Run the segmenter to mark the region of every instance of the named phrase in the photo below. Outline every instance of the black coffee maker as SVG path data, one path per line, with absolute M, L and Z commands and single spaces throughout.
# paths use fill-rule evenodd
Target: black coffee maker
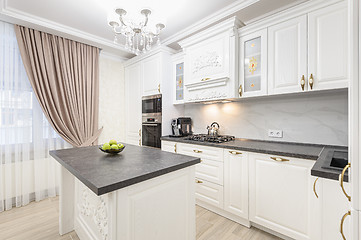
M 180 118 L 172 119 L 171 125 L 172 129 L 172 135 L 169 136 L 171 137 L 179 137 L 191 135 L 192 133 L 191 118 L 187 117 L 178 117 Z

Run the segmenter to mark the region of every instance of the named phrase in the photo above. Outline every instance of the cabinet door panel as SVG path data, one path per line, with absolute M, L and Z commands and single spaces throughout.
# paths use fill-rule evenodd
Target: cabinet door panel
M 141 139 L 140 133 L 141 127 L 141 111 L 142 113 L 141 104 L 141 68 L 140 64 L 136 64 L 125 68 L 125 83 L 126 115 L 126 139 L 127 143 L 137 145 L 140 143 Z
M 299 239 L 312 239 L 313 231 L 319 227 L 315 226 L 312 215 L 313 205 L 311 196 L 312 192 L 312 179 L 310 175 L 310 170 L 315 162 L 307 160 L 288 158 L 288 162 L 280 162 L 272 160 L 271 156 L 259 154 L 249 154 L 250 174 L 250 220 L 292 238 Z
M 234 152 L 234 150 L 229 150 L 225 149 L 224 152 L 224 210 L 244 218 L 248 220 L 248 162 L 247 153 L 243 152 L 241 154 L 235 155 L 229 152 Z
M 177 147 L 177 143 L 175 142 L 166 141 L 162 140 L 161 143 L 161 150 L 164 151 L 175 153 L 176 153 Z
M 313 89 L 317 90 L 324 89 L 331 89 L 347 87 L 348 85 L 349 74 L 348 67 L 349 63 L 348 58 L 348 21 L 347 2 L 343 2 L 313 12 L 309 14 L 309 54 L 308 75 L 313 74 L 314 82 Z
M 244 36 L 240 37 L 240 74 L 239 81 L 242 86 L 242 97 L 261 96 L 267 94 L 267 29 L 266 29 Z
M 151 57 L 142 61 L 142 66 L 143 92 L 143 96 L 158 94 L 161 92 L 159 91 L 158 90 L 158 85 L 160 84 L 161 78 L 161 55 L 156 55 L 158 56 Z
M 268 78 L 269 89 L 268 90 L 269 94 L 276 94 L 296 92 L 302 91 L 301 82 L 302 74 L 307 78 L 307 16 L 304 15 L 288 21 L 272 26 L 268 30 L 268 34 L 269 44 L 268 48 L 269 54 L 268 63 L 269 67 L 268 69 L 269 73 Z M 306 85 L 304 89 L 308 89 Z

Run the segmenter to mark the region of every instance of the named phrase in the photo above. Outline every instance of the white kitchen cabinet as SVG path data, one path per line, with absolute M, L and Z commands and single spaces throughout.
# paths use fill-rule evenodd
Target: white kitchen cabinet
M 321 209 L 320 215 L 320 219 L 322 226 L 320 230 L 320 234 L 318 239 L 323 240 L 337 240 L 342 239 L 340 232 L 340 225 L 342 217 L 346 213 L 350 210 L 350 205 L 348 201 L 344 195 L 341 189 L 338 181 L 328 179 L 318 178 L 314 186 L 314 193 L 313 197 L 317 200 L 319 205 Z M 343 225 L 343 229 L 346 239 L 351 239 L 350 231 L 351 225 L 351 217 L 346 217 Z M 349 192 L 351 186 L 347 183 L 344 183 L 345 190 Z
M 141 120 L 142 116 L 141 115 L 142 111 L 141 104 L 141 66 L 138 62 L 125 68 L 125 99 L 126 99 L 125 103 L 126 123 L 125 122 L 126 141 L 127 143 L 137 145 L 141 145 Z
M 177 146 L 177 153 L 183 154 L 191 156 L 198 157 L 201 159 L 201 163 L 196 165 L 196 177 L 202 180 L 206 180 L 208 182 L 214 183 L 223 186 L 223 150 L 220 148 L 210 147 L 198 145 L 178 143 Z
M 307 80 L 306 82 L 307 74 L 307 15 L 303 15 L 278 24 L 277 24 L 268 28 L 268 94 L 274 94 L 299 92 L 307 89 Z M 303 84 L 305 88 L 301 88 Z M 304 78 L 304 84 L 302 81 Z
M 243 25 L 236 17 L 233 17 L 179 42 L 185 53 L 184 71 L 185 102 L 196 102 L 203 101 L 218 100 L 237 97 L 238 87 L 238 43 L 238 33 L 237 28 Z
M 267 35 L 267 29 L 264 29 L 257 32 L 240 37 L 240 67 L 239 80 L 240 84 L 239 89 L 239 94 L 242 98 L 246 97 L 261 96 L 267 94 Z
M 331 89 L 344 88 L 348 87 L 349 76 L 348 35 L 348 14 L 347 1 L 342 2 L 312 12 L 308 14 L 308 90 L 314 90 Z M 310 80 L 312 73 L 313 82 Z
M 161 150 L 164 151 L 170 152 L 177 153 L 177 143 L 175 142 L 166 141 L 162 140 L 161 143 Z
M 223 186 L 216 184 L 200 179 L 196 179 L 196 189 L 195 193 L 197 202 L 199 200 L 205 203 L 216 207 L 220 209 L 223 209 Z
M 173 104 L 180 104 L 184 103 L 184 53 L 182 52 L 172 56 L 172 77 L 173 87 L 172 91 L 173 97 Z
M 245 219 L 248 219 L 248 157 L 248 153 L 241 151 L 229 149 L 224 149 L 224 210 L 234 214 Z
M 309 173 L 315 161 L 284 157 L 274 156 L 262 154 L 255 154 L 249 153 L 249 182 L 249 196 L 250 221 L 254 222 L 279 233 L 295 239 L 316 239 L 320 228 L 320 223 L 319 218 L 314 217 L 315 212 L 319 211 L 318 203 L 313 196 L 312 188 L 313 184 L 313 178 Z
M 151 95 L 160 94 L 161 92 L 161 84 L 162 76 L 161 72 L 162 68 L 161 63 L 162 65 L 162 55 L 163 54 L 159 53 L 145 59 L 141 62 L 142 68 L 142 96 L 147 96 Z

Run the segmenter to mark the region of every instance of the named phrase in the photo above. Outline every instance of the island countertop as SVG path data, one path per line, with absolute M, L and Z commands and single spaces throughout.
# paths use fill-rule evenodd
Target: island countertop
M 99 196 L 149 179 L 200 163 L 200 158 L 166 152 L 159 149 L 147 147 L 143 147 L 127 144 L 123 152 L 115 155 L 107 154 L 99 150 L 99 146 L 84 147 L 50 151 L 50 155 L 55 158 L 58 162 L 90 189 Z

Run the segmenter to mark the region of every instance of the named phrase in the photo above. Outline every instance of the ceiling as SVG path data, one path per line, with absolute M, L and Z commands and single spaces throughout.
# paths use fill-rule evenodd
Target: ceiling
M 111 16 L 115 8 L 120 7 L 125 8 L 129 13 L 139 11 L 144 8 L 149 8 L 153 11 L 150 18 L 162 19 L 165 23 L 166 27 L 161 34 L 161 39 L 166 41 L 169 46 L 177 48 L 177 46 L 173 43 L 189 35 L 189 32 L 177 35 L 185 29 L 190 28 L 197 30 L 197 24 L 208 17 L 207 23 L 211 23 L 209 17 L 229 6 L 228 11 L 224 11 L 223 19 L 234 15 L 238 16 L 241 21 L 245 22 L 289 5 L 296 4 L 303 0 L 261 0 L 249 6 L 245 3 L 252 3 L 258 0 L 158 0 L 64 0 L 0 0 L 2 8 L 0 18 L 2 20 L 23 25 L 80 41 L 100 47 L 108 51 L 123 57 L 128 58 L 132 56 L 121 47 L 113 43 L 114 36 L 110 28 L 107 23 Z

